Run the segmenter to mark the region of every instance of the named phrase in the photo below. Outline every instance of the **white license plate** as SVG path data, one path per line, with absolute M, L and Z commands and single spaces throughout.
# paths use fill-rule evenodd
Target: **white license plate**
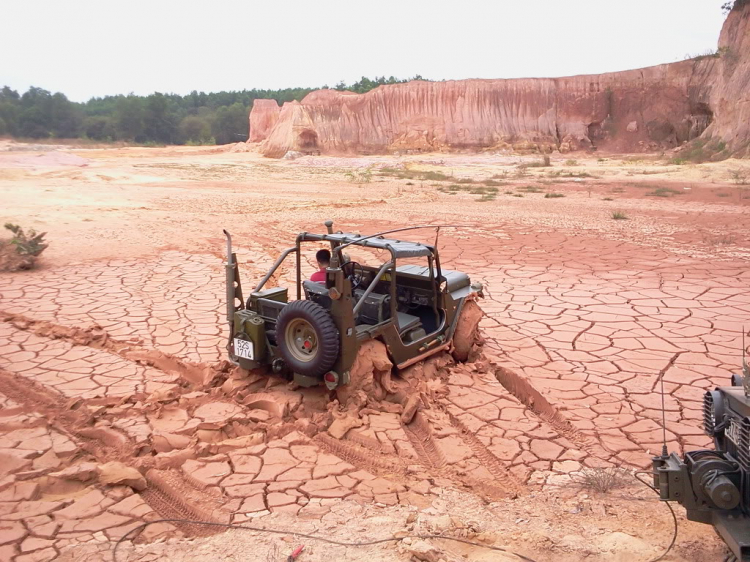
M 250 360 L 254 360 L 254 346 L 252 341 L 242 340 L 243 339 L 234 338 L 234 352 L 236 356 Z

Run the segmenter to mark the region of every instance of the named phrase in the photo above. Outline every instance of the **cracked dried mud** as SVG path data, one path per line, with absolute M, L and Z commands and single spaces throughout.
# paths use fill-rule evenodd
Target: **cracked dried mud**
M 436 532 L 498 546 L 538 561 L 610 560 L 647 561 L 659 555 L 671 539 L 671 520 L 652 492 L 627 475 L 616 490 L 603 494 L 582 487 L 581 471 L 606 467 L 645 468 L 662 444 L 660 377 L 664 380 L 667 446 L 676 451 L 705 447 L 700 403 L 705 390 L 725 382 L 741 363 L 743 324 L 750 324 L 748 203 L 741 189 L 727 181 L 727 164 L 672 166 L 650 159 L 580 159 L 576 170 L 594 177 L 550 178 L 549 169 L 528 169 L 518 178 L 517 165 L 528 156 L 432 155 L 354 158 L 310 157 L 270 162 L 253 153 L 201 148 L 133 149 L 74 149 L 88 166 L 48 165 L 21 168 L 0 152 L 2 219 L 49 232 L 50 246 L 35 270 L 0 274 L 0 562 L 110 560 L 114 542 L 144 522 L 157 519 L 196 519 L 315 534 L 345 542 Z M 323 389 L 299 389 L 275 378 L 239 371 L 223 360 L 226 335 L 222 227 L 232 231 L 245 284 L 258 280 L 299 231 L 319 231 L 327 218 L 340 229 L 369 233 L 412 224 L 461 224 L 439 233 L 442 266 L 463 271 L 485 286 L 478 342 L 466 347 L 467 363 L 456 363 L 447 352 L 388 377 L 378 346 L 369 349 L 374 387 L 387 397 L 352 393 L 341 405 Z M 307 545 L 299 562 L 355 559 L 381 561 L 424 559 L 416 539 L 355 548 L 302 539 L 174 522 L 151 525 L 120 547 L 118 560 L 284 560 L 299 543 Z M 501 193 L 489 201 L 467 192 L 440 191 L 431 182 L 399 179 L 377 170 L 406 167 L 480 181 L 503 176 Z M 681 511 L 677 546 L 664 560 L 719 560 L 725 549 L 709 527 L 687 522 Z M 519 560 L 514 555 L 433 539 L 437 560 Z M 376 170 L 372 183 L 350 184 L 345 172 L 366 166 Z M 645 184 L 681 190 L 679 197 L 648 197 Z M 291 287 L 293 270 L 282 268 L 270 282 Z M 630 220 L 612 221 L 612 207 L 625 210 Z M 314 271 L 312 254 L 303 265 L 306 275 Z M 553 170 L 566 167 L 562 159 L 553 159 Z M 567 196 L 544 199 L 544 190 Z

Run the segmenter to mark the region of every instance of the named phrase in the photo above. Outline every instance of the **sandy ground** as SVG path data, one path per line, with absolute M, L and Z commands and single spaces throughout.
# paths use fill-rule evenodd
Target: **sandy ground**
M 0 145 L 0 220 L 47 232 L 50 245 L 36 270 L 0 276 L 0 560 L 110 560 L 114 540 L 144 521 L 161 517 L 198 518 L 315 534 L 347 542 L 433 532 L 478 540 L 537 560 L 649 560 L 658 556 L 671 539 L 670 515 L 649 490 L 623 471 L 614 490 L 599 494 L 586 481 L 594 467 L 644 468 L 661 444 L 659 372 L 665 373 L 667 438 L 673 451 L 705 446 L 700 410 L 703 391 L 724 382 L 740 365 L 742 325 L 750 320 L 748 211 L 750 196 L 737 179 L 750 171 L 747 161 L 671 166 L 666 158 L 620 155 L 554 157 L 550 167 L 533 167 L 538 157 L 514 155 L 420 155 L 347 158 L 315 157 L 276 161 L 222 148 L 125 148 L 25 147 Z M 324 430 L 335 417 L 323 394 L 228 372 L 223 364 L 223 227 L 232 232 L 246 287 L 259 278 L 298 232 L 320 230 L 328 218 L 339 228 L 366 233 L 418 224 L 454 224 L 463 228 L 440 230 L 442 266 L 464 271 L 486 285 L 481 345 L 466 366 L 441 357 L 404 375 L 404 381 L 430 390 L 417 421 L 401 425 L 398 412 L 370 407 L 340 441 Z M 416 539 L 358 548 L 242 531 L 213 535 L 196 526 L 157 524 L 121 547 L 118 560 L 283 560 L 299 543 L 307 546 L 299 562 L 329 559 L 400 560 L 518 560 L 514 555 L 434 539 L 435 553 L 420 554 Z M 725 550 L 710 528 L 685 521 L 680 509 L 678 544 L 665 560 L 719 560 Z M 113 486 L 103 484 L 101 467 L 111 460 L 139 469 L 148 487 L 136 494 L 122 472 Z M 416 171 L 450 176 L 450 181 L 414 179 Z M 430 230 L 409 234 L 408 238 L 435 237 Z M 288 267 L 276 281 L 290 283 Z M 311 249 L 305 273 L 313 272 Z M 372 180 L 358 182 L 369 168 Z

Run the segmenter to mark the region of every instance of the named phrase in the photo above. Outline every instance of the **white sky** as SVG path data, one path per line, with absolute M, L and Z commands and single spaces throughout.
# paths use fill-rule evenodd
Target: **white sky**
M 108 94 L 236 90 L 256 88 L 313 87 L 380 75 L 404 78 L 418 74 L 431 79 L 549 77 L 623 70 L 674 61 L 715 48 L 724 18 L 720 8 L 724 0 L 285 0 L 276 2 L 268 0 L 146 0 L 10 0 L 3 2 L 0 47 L 0 83 L 24 92 L 30 85 L 64 93 L 75 102 Z

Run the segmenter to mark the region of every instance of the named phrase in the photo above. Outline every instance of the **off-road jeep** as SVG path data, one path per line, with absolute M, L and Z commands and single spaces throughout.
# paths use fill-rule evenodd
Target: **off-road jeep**
M 333 232 L 333 222 L 326 221 L 327 234 L 299 233 L 294 246 L 285 250 L 244 302 L 236 256 L 232 250 L 231 237 L 227 231 L 226 293 L 227 297 L 227 319 L 230 325 L 228 351 L 231 362 L 249 370 L 269 365 L 273 372 L 291 378 L 302 387 L 323 383 L 332 390 L 349 382 L 350 372 L 361 344 L 370 339 L 382 340 L 395 367 L 402 369 L 442 350 L 453 350 L 453 340 L 465 303 L 481 294 L 482 284 L 472 285 L 468 276 L 462 272 L 441 270 L 437 246 L 388 238 L 383 235 L 419 228 L 440 228 L 436 226 L 404 228 L 367 236 L 353 233 Z M 302 279 L 302 244 L 330 242 L 331 261 L 325 275 L 325 284 Z M 291 253 L 296 258 L 296 299 L 290 302 L 287 287 L 264 288 L 268 281 Z M 390 256 L 387 261 L 375 267 L 349 260 L 345 251 L 351 245 L 380 251 Z M 422 264 L 396 265 L 404 260 Z

